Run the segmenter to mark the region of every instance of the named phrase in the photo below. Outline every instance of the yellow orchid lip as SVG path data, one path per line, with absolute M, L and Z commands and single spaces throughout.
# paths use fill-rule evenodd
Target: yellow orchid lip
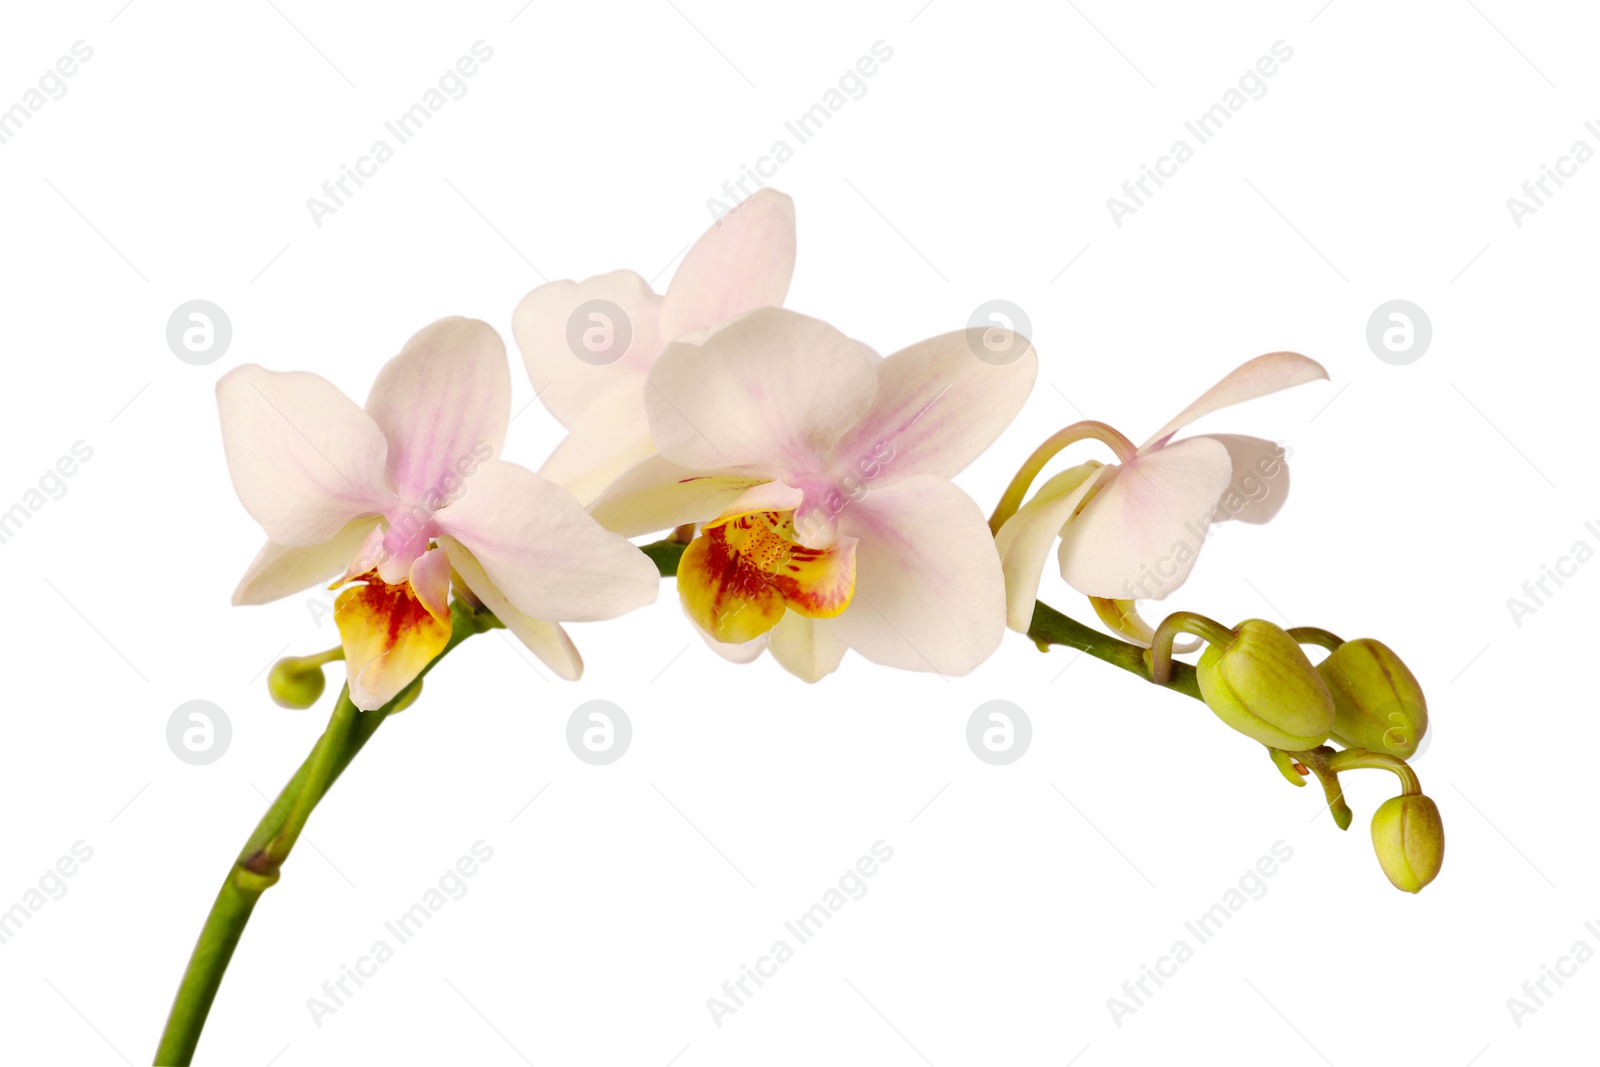
M 434 547 L 413 562 L 408 579 L 392 584 L 383 580 L 375 567 L 350 579 L 354 584 L 340 592 L 335 601 L 335 620 L 343 646 L 352 701 L 364 710 L 382 706 L 412 682 L 448 643 L 451 631 L 448 603 L 449 568 L 444 552 Z
M 809 548 L 797 543 L 792 511 L 755 511 L 725 516 L 705 526 L 681 556 L 677 576 L 680 598 L 689 617 L 717 642 L 744 643 L 770 631 L 789 609 L 813 619 L 838 617 L 850 604 L 856 581 L 856 539 L 843 537 L 827 548 Z

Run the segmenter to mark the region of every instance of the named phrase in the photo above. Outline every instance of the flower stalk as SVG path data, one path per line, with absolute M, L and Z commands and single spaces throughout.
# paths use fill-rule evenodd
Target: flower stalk
M 245 844 L 218 893 L 184 973 L 156 1053 L 155 1064 L 185 1067 L 191 1062 L 203 1028 L 226 971 L 260 895 L 279 881 L 281 865 L 287 859 L 313 809 L 390 713 L 409 702 L 423 675 L 466 638 L 500 625 L 491 614 L 478 613 L 458 599 L 451 607 L 452 631 L 448 644 L 408 688 L 381 708 L 361 713 L 350 701 L 348 687 L 339 697 L 327 727 L 310 754 L 272 803 Z

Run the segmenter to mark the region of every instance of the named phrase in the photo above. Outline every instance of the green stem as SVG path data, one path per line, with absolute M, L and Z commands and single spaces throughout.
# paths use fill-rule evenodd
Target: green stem
M 1338 777 L 1339 770 L 1344 768 L 1335 766 L 1333 758 L 1338 754 L 1331 746 L 1323 745 L 1311 750 L 1287 752 L 1287 756 L 1302 765 L 1317 777 L 1324 790 L 1327 801 L 1326 807 L 1339 829 L 1347 830 L 1352 823 L 1353 813 L 1344 798 L 1341 784 Z
M 1293 640 L 1302 645 L 1309 644 L 1322 647 L 1330 652 L 1336 651 L 1343 644 L 1343 640 L 1329 631 L 1318 627 L 1303 626 L 1290 628 L 1286 631 Z
M 1386 770 L 1396 775 L 1401 784 L 1402 795 L 1420 795 L 1422 791 L 1418 777 L 1405 761 L 1388 753 L 1373 752 L 1363 748 L 1349 748 L 1335 753 L 1327 758 L 1328 768 L 1334 772 L 1358 769 L 1375 769 Z
M 1101 633 L 1061 613 L 1039 600 L 1027 634 L 1042 648 L 1049 645 L 1061 645 L 1078 649 L 1148 680 L 1150 676 L 1144 648 Z M 1179 661 L 1173 661 L 1169 678 L 1158 684 L 1197 699 L 1202 699 L 1193 666 Z
M 1027 635 L 1041 647 L 1060 645 L 1078 649 L 1148 680 L 1149 672 L 1144 647 L 1116 639 L 1087 626 L 1038 601 Z M 640 547 L 655 562 L 662 577 L 674 577 L 682 554 L 687 545 L 670 538 Z M 1171 679 L 1164 683 L 1165 687 L 1202 700 L 1193 666 L 1180 662 L 1173 662 Z
M 1194 612 L 1180 611 L 1167 616 L 1155 631 L 1149 655 L 1150 678 L 1158 683 L 1163 683 L 1170 677 L 1173 667 L 1173 645 L 1178 633 L 1190 633 L 1213 645 L 1230 645 L 1237 635 L 1229 628 L 1207 617 Z
M 1028 634 L 1041 648 L 1051 645 L 1073 647 L 1149 680 L 1144 648 L 1101 633 L 1059 612 L 1041 601 L 1036 606 Z M 677 540 L 668 539 L 641 546 L 642 551 L 656 563 L 662 578 L 674 577 L 682 554 L 687 545 Z M 1174 661 L 1171 679 L 1164 683 L 1166 687 L 1197 699 L 1202 699 L 1192 665 Z
M 452 604 L 452 634 L 444 649 L 399 696 L 377 711 L 361 712 L 348 700 L 348 687 L 341 694 L 326 729 L 313 750 L 268 809 L 230 869 L 208 915 L 183 976 L 154 1060 L 155 1064 L 187 1067 L 192 1059 L 210 1009 L 251 914 L 262 893 L 278 881 L 281 866 L 295 844 L 307 818 L 346 767 L 391 713 L 409 704 L 426 673 L 466 638 L 499 625 L 498 621 L 458 600 Z

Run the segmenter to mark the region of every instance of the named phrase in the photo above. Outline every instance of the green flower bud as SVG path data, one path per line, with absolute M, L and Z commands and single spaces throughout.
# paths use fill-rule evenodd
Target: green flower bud
M 325 659 L 321 656 L 306 657 L 287 657 L 274 664 L 268 676 L 268 686 L 272 700 L 283 707 L 297 710 L 312 707 L 321 696 L 327 683 L 322 669 Z
M 1416 678 L 1390 648 L 1373 639 L 1357 639 L 1343 643 L 1317 666 L 1333 698 L 1336 711 L 1332 737 L 1349 747 L 1360 747 L 1406 759 L 1414 754 L 1427 730 L 1428 718 L 1424 694 Z
M 1384 873 L 1397 888 L 1410 893 L 1418 892 L 1436 877 L 1442 866 L 1445 845 L 1442 821 L 1437 805 L 1429 797 L 1418 794 L 1394 797 L 1384 803 L 1374 814 L 1371 825 L 1373 844 Z
M 1323 743 L 1334 721 L 1335 707 L 1324 681 L 1296 642 L 1282 628 L 1262 620 L 1247 620 L 1236 627 L 1232 643 L 1212 641 L 1196 666 L 1199 688 L 1208 706 L 1227 725 L 1269 747 L 1293 751 L 1309 750 Z
M 392 715 L 400 713 L 410 707 L 421 695 L 423 684 L 422 679 L 419 677 L 398 694 L 392 703 L 388 713 Z

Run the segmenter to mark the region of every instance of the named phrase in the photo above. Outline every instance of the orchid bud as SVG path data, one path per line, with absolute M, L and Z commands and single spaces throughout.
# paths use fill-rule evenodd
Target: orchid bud
M 1298 645 L 1282 628 L 1262 620 L 1247 620 L 1235 628 L 1232 642 L 1212 641 L 1196 667 L 1199 688 L 1208 706 L 1225 724 L 1271 748 L 1298 752 L 1314 748 L 1324 742 L 1335 718 L 1334 703 L 1322 678 Z
M 1397 888 L 1410 893 L 1418 892 L 1436 877 L 1442 866 L 1445 842 L 1441 816 L 1435 802 L 1424 794 L 1396 796 L 1382 804 L 1374 814 L 1371 825 L 1373 844 L 1384 873 Z
M 405 710 L 415 703 L 420 696 L 423 688 L 422 679 L 419 677 L 398 694 L 387 712 L 392 715 Z
M 307 657 L 287 657 L 275 662 L 268 675 L 268 689 L 274 702 L 285 708 L 298 710 L 312 707 L 321 696 L 325 688 L 326 680 L 323 671 L 324 657 L 320 655 Z
M 1332 737 L 1349 747 L 1360 747 L 1406 759 L 1414 754 L 1427 730 L 1428 718 L 1424 694 L 1415 676 L 1391 649 L 1372 638 L 1344 642 L 1317 666 L 1333 698 L 1336 711 Z

